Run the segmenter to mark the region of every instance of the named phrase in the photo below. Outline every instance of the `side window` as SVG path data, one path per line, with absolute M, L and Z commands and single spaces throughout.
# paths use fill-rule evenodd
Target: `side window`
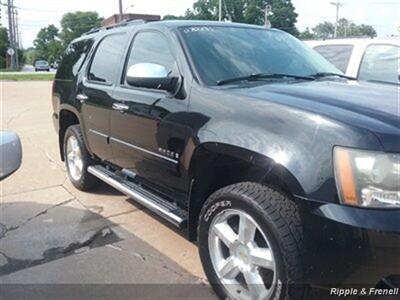
M 367 48 L 362 61 L 359 72 L 359 80 L 365 80 L 378 81 L 392 83 L 399 83 L 400 61 L 400 47 L 395 45 L 372 45 Z
M 352 53 L 353 49 L 353 45 L 324 45 L 322 46 L 317 46 L 313 48 L 315 50 L 344 73 L 346 72 Z
M 62 60 L 58 69 L 56 77 L 59 79 L 65 79 L 70 80 L 74 78 L 77 74 L 82 66 L 93 44 L 93 39 L 86 39 L 70 44 L 63 55 Z
M 151 63 L 161 65 L 165 67 L 167 71 L 172 72 L 175 67 L 175 60 L 171 52 L 166 39 L 162 34 L 155 32 L 142 32 L 137 35 L 134 40 L 130 51 L 126 70 L 128 70 L 132 65 L 140 63 Z
M 126 36 L 125 34 L 115 34 L 106 37 L 101 41 L 97 48 L 92 61 L 88 75 L 88 80 L 98 82 L 112 84 L 114 81 L 120 65 L 123 53 L 125 48 Z

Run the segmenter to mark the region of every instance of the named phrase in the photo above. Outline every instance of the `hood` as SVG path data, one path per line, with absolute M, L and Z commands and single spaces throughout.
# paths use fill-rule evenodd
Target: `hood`
M 303 82 L 287 83 L 275 83 L 235 88 L 230 91 L 238 95 L 270 101 L 294 107 L 316 113 L 324 116 L 347 124 L 353 126 L 369 130 L 378 137 L 386 151 L 400 151 L 400 86 L 380 84 L 364 83 L 339 79 L 337 80 L 319 80 Z

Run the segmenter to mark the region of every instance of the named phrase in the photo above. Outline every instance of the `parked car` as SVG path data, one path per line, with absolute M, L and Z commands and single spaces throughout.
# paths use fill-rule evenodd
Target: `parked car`
M 70 43 L 57 72 L 53 87 L 53 120 L 59 139 L 60 152 L 72 184 L 80 190 L 90 190 L 101 180 L 134 199 L 154 213 L 187 232 L 188 239 L 197 242 L 205 273 L 219 297 L 233 299 L 303 299 L 308 286 L 327 285 L 338 287 L 347 284 L 394 285 L 400 274 L 400 185 L 400 120 L 398 114 L 398 86 L 359 83 L 345 75 L 314 51 L 292 36 L 279 30 L 241 24 L 198 21 L 168 21 L 147 23 L 135 20 L 112 28 L 91 31 Z
M 400 44 L 399 40 L 391 39 L 375 39 L 362 38 L 358 39 L 340 39 L 309 41 L 305 42 L 332 63 L 339 69 L 347 75 L 363 80 L 384 83 L 400 84 Z
M 17 170 L 18 170 L 21 164 L 22 156 L 22 150 L 21 143 L 19 137 L 15 132 L 9 131 L 0 131 L 0 181 L 6 178 L 12 174 Z
M 50 70 L 50 66 L 48 62 L 44 60 L 40 60 L 36 61 L 34 65 L 35 69 L 35 72 L 44 71 L 45 71 L 49 72 Z

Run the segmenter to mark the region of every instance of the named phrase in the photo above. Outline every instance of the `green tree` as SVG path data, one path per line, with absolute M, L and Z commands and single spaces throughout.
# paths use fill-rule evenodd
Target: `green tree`
M 290 0 L 224 0 L 223 2 L 222 17 L 223 19 L 241 23 L 246 23 L 260 25 L 264 24 L 264 20 L 265 16 L 264 9 L 267 5 L 271 5 L 272 9 L 269 18 L 273 27 L 281 29 L 295 35 L 298 35 L 298 31 L 295 26 L 298 16 L 293 5 Z M 185 19 L 208 20 L 218 20 L 219 14 L 219 0 L 197 0 L 193 5 L 192 9 L 187 11 L 184 16 L 167 16 L 163 19 Z
M 359 37 L 361 36 L 376 37 L 377 34 L 374 28 L 370 25 L 362 24 L 358 25 L 347 19 L 343 18 L 338 21 L 337 36 L 338 38 L 343 37 Z M 329 22 L 325 22 L 319 24 L 313 28 L 313 33 L 316 38 L 325 39 L 334 37 L 334 24 Z
M 299 38 L 302 40 L 311 40 L 316 38 L 316 35 L 310 30 L 311 29 L 307 27 L 305 31 L 301 32 L 300 31 Z
M 319 24 L 313 28 L 313 32 L 318 39 L 323 39 L 332 38 L 334 35 L 334 25 L 331 23 L 326 21 L 324 22 Z
M 34 47 L 30 47 L 24 51 L 24 59 L 27 64 L 33 65 L 36 59 L 37 60 L 39 58 L 36 50 Z
M 100 27 L 101 25 L 102 18 L 100 18 L 97 12 L 85 12 L 77 11 L 79 12 L 65 14 L 62 18 L 61 23 L 62 30 L 60 36 L 63 46 L 66 47 L 71 41 L 94 28 Z
M 0 68 L 5 68 L 6 66 L 6 56 L 7 50 L 9 46 L 9 41 L 7 29 L 4 27 L 0 27 Z
M 55 60 L 59 58 L 62 52 L 63 48 L 62 44 L 58 37 L 59 36 L 59 32 L 58 28 L 53 25 L 49 25 L 49 26 L 41 29 L 37 35 L 37 36 L 33 43 L 35 47 L 36 53 L 36 58 L 40 58 L 45 59 L 50 62 L 54 62 Z

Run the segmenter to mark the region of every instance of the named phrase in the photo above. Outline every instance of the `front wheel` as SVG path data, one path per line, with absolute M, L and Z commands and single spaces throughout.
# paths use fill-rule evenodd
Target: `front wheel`
M 81 130 L 79 125 L 73 125 L 68 128 L 65 134 L 64 139 L 64 157 L 66 164 L 69 179 L 74 186 L 80 190 L 88 190 L 92 188 L 98 184 L 98 179 L 88 172 L 87 169 L 90 165 L 94 164 L 94 162 L 87 150 L 84 141 Z
M 206 274 L 215 291 L 220 298 L 237 299 L 302 299 L 304 290 L 303 282 L 302 249 L 302 227 L 298 210 L 295 204 L 286 196 L 263 185 L 252 183 L 239 183 L 222 189 L 213 194 L 206 202 L 202 210 L 199 222 L 199 250 L 202 263 Z

